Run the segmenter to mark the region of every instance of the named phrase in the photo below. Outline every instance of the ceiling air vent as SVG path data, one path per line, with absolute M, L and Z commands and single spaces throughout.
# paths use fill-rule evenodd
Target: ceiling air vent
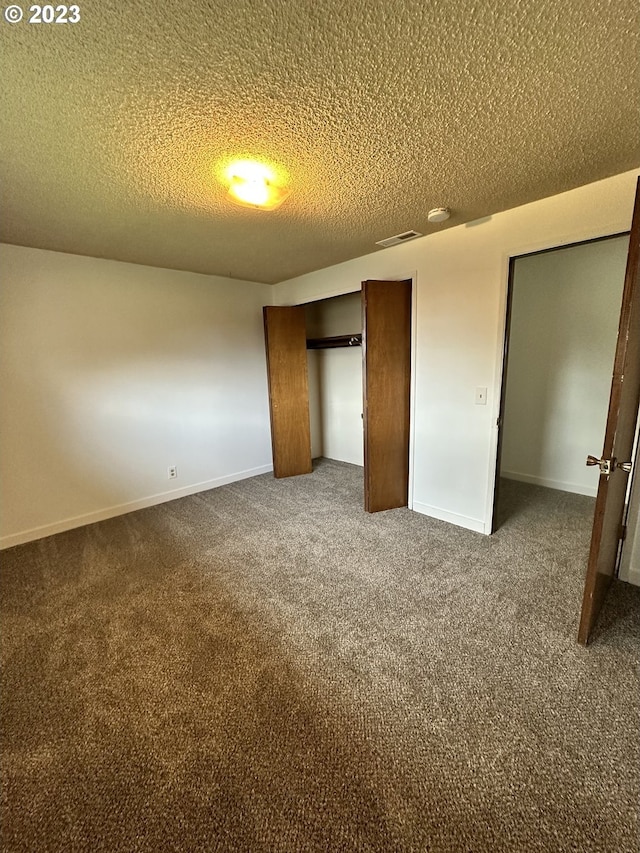
M 389 238 L 384 239 L 376 242 L 376 245 L 386 248 L 423 236 L 421 233 L 411 230 L 412 231 L 407 231 Z

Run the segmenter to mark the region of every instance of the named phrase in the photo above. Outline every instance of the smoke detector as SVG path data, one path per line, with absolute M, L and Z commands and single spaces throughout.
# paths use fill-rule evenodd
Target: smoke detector
M 437 224 L 445 221 L 449 218 L 451 214 L 449 209 L 444 207 L 436 208 L 430 210 L 427 215 L 428 222 L 433 224 Z

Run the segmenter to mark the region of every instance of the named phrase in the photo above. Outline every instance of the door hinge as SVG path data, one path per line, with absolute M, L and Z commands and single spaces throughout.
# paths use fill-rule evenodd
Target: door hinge
M 619 528 L 618 534 L 618 538 L 619 540 L 624 542 L 626 538 L 627 532 L 627 525 L 623 524 L 621 524 Z

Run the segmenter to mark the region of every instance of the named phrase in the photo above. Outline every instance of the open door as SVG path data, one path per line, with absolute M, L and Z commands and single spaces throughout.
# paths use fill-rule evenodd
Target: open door
M 305 313 L 304 306 L 282 307 L 265 306 L 263 310 L 264 320 L 274 476 L 278 478 L 310 473 L 312 469 L 306 341 Z
M 640 297 L 639 274 L 640 244 L 640 179 L 638 180 L 632 224 L 610 398 L 603 449 L 600 459 L 589 456 L 586 465 L 599 465 L 600 475 L 578 637 L 579 643 L 586 644 L 601 609 L 606 593 L 617 570 L 622 539 L 624 535 L 623 518 L 640 398 Z
M 411 280 L 397 281 L 368 280 L 362 283 L 363 330 L 364 457 L 365 487 L 365 510 L 371 513 L 408 505 L 410 396 L 411 342 Z

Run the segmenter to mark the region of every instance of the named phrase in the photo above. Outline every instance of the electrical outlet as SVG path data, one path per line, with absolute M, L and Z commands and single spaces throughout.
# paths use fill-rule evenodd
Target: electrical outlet
M 168 479 L 176 479 L 178 475 L 177 468 L 178 467 L 174 465 L 168 467 Z

